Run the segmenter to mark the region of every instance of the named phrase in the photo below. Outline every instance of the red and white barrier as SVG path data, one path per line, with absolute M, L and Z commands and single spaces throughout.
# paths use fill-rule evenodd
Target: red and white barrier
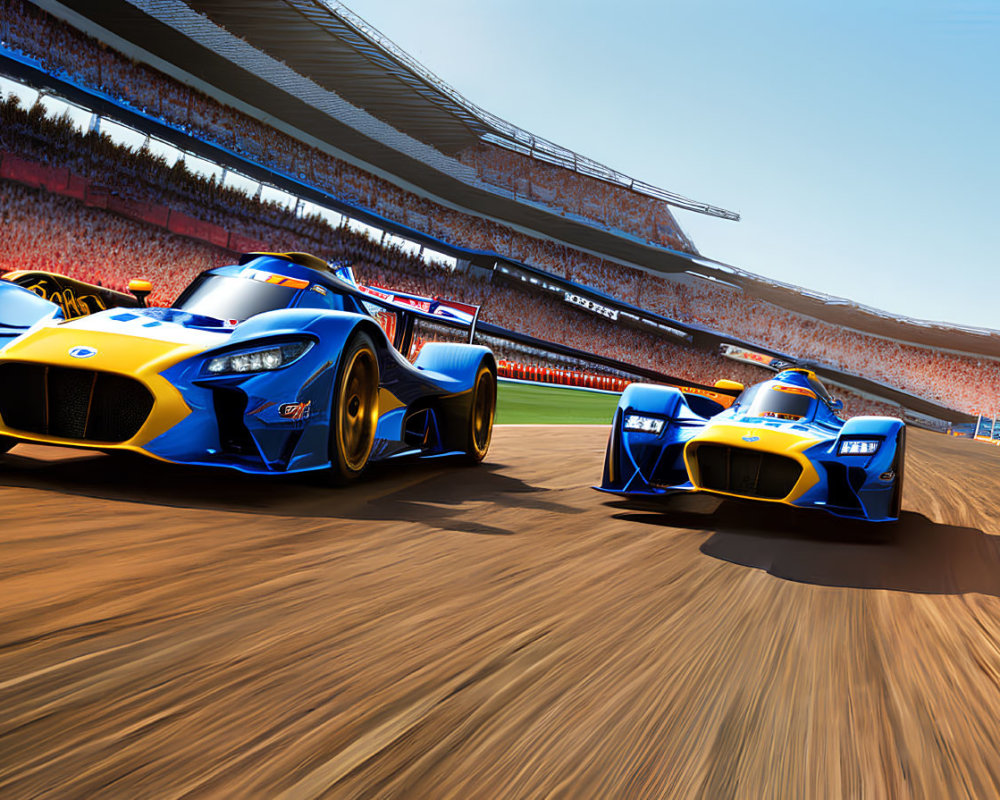
M 513 361 L 501 360 L 498 364 L 498 377 L 549 384 L 588 388 L 621 393 L 631 381 L 621 378 L 574 371 L 529 365 Z

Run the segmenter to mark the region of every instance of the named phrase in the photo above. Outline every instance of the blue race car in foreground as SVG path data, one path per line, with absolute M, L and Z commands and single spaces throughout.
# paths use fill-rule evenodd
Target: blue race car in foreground
M 338 484 L 358 477 L 371 462 L 407 457 L 459 456 L 470 464 L 481 461 L 489 449 L 496 401 L 496 363 L 489 348 L 457 342 L 426 342 L 412 365 L 405 357 L 423 327 L 471 340 L 477 307 L 359 287 L 349 267 L 337 269 L 310 254 L 251 254 L 241 257 L 239 264 L 205 271 L 184 291 L 172 309 L 142 307 L 149 285 L 137 285 L 138 307 L 109 309 L 68 319 L 65 309 L 10 281 L 0 280 L 0 453 L 21 442 L 138 452 L 171 463 L 226 467 L 260 475 L 325 469 Z
M 630 384 L 622 395 L 614 417 L 600 491 L 637 498 L 663 497 L 686 492 L 706 492 L 718 495 L 824 510 L 838 516 L 873 521 L 896 521 L 900 513 L 905 457 L 905 425 L 897 418 L 862 416 L 843 421 L 834 414 L 841 407 L 810 370 L 794 368 L 781 371 L 772 379 L 743 390 L 729 407 L 665 386 Z

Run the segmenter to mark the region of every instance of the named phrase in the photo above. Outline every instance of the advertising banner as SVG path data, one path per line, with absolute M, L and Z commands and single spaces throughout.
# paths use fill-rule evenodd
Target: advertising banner
M 564 291 L 564 300 L 568 303 L 585 309 L 593 313 L 607 318 L 614 321 L 618 320 L 619 314 L 618 310 L 603 305 L 589 298 L 581 296 L 569 291 Z
M 794 366 L 793 363 L 765 354 L 730 344 L 720 344 L 720 351 L 722 355 L 731 359 L 778 371 Z

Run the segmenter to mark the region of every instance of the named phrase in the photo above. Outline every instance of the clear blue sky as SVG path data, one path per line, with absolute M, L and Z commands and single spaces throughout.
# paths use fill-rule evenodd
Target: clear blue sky
M 650 183 L 742 213 L 738 224 L 678 211 L 679 220 L 704 255 L 771 277 L 915 317 L 1000 328 L 1000 1 L 852 0 L 836 3 L 771 0 L 755 3 L 728 0 L 576 2 L 565 0 L 470 2 L 465 0 L 347 0 L 348 6 L 474 102 L 520 126 Z

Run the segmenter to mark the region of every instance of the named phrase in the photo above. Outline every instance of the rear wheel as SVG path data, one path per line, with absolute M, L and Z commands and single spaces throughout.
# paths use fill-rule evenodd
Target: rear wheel
M 373 342 L 368 335 L 359 332 L 352 339 L 343 352 L 332 399 L 330 444 L 331 476 L 335 483 L 345 483 L 360 477 L 367 465 L 373 447 L 378 418 L 378 397 L 379 377 L 378 362 Z
M 497 388 L 497 378 L 491 367 L 485 362 L 480 364 L 475 380 L 468 424 L 467 439 L 465 450 L 467 463 L 476 464 L 483 460 L 490 446 L 496 406 Z
M 905 428 L 901 428 L 896 439 L 896 453 L 893 461 L 892 470 L 895 474 L 895 483 L 889 509 L 891 516 L 898 518 L 901 513 L 903 485 L 904 481 L 906 433 Z

